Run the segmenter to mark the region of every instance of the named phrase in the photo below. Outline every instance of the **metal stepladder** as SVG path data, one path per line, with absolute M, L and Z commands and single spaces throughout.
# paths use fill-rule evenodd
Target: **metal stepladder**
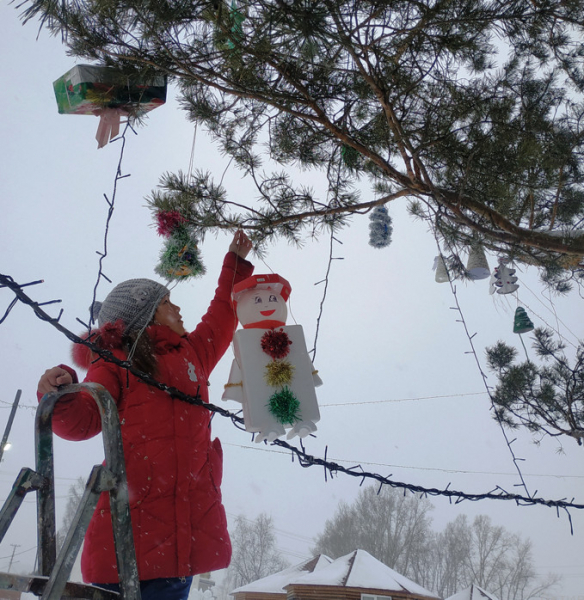
M 35 491 L 37 495 L 38 575 L 22 576 L 0 572 L 0 589 L 28 592 L 47 600 L 70 598 L 101 600 L 111 600 L 118 598 L 125 600 L 141 600 L 137 566 L 131 524 L 127 483 L 121 433 L 118 413 L 114 400 L 103 386 L 91 383 L 70 385 L 44 396 L 37 409 L 35 426 L 36 470 L 25 467 L 20 472 L 6 501 L 0 512 L 0 544 L 4 537 L 27 493 Z M 52 417 L 55 404 L 62 396 L 82 391 L 91 396 L 97 403 L 101 417 L 105 459 L 104 464 L 94 466 L 87 482 L 85 490 L 61 549 L 57 555 Z M 101 493 L 109 492 L 113 531 L 120 585 L 120 594 L 94 586 L 67 581 Z

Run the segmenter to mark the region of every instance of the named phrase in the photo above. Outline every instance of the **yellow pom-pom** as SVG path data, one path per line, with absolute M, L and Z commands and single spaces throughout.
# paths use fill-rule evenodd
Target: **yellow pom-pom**
M 293 377 L 294 367 L 288 360 L 277 360 L 269 363 L 266 367 L 265 380 L 267 384 L 273 387 L 278 387 L 286 385 L 290 383 Z

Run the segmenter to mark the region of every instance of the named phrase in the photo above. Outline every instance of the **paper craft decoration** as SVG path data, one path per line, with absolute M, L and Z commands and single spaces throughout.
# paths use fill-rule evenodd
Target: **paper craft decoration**
M 526 311 L 523 307 L 517 307 L 514 318 L 514 323 L 513 332 L 519 334 L 530 332 L 534 329 L 534 325 L 528 315 Z
M 322 381 L 314 369 L 307 351 L 302 325 L 285 325 L 287 314 L 286 302 L 291 291 L 290 284 L 281 276 L 274 274 L 252 276 L 234 286 L 233 298 L 237 305 L 237 315 L 243 327 L 235 332 L 233 343 L 235 357 L 222 399 L 235 400 L 242 403 L 246 431 L 256 433 L 255 442 L 272 441 L 288 432 L 287 439 L 297 436 L 302 438 L 316 431 L 316 424 L 320 419 L 315 387 L 322 385 Z
M 101 117 L 96 136 L 99 149 L 119 134 L 120 119 L 129 115 L 137 117 L 165 103 L 167 84 L 165 76 L 154 77 L 148 81 L 132 79 L 112 68 L 92 65 L 77 65 L 53 83 L 59 114 L 95 115 Z
M 435 281 L 439 283 L 447 283 L 449 280 L 449 276 L 446 267 L 445 262 L 441 254 L 435 257 L 434 262 L 433 268 L 435 271 Z
M 370 232 L 369 244 L 375 248 L 383 248 L 389 246 L 391 242 L 391 238 L 393 230 L 392 220 L 385 205 L 381 205 L 374 208 L 370 214 L 369 232 Z
M 487 279 L 490 274 L 489 266 L 483 248 L 479 246 L 471 246 L 466 269 L 469 277 L 474 280 Z
M 515 292 L 519 287 L 517 283 L 517 278 L 515 275 L 516 270 L 506 266 L 505 259 L 500 259 L 499 264 L 494 270 L 490 280 L 490 294 L 494 294 L 496 292 L 499 294 L 507 294 Z
M 159 211 L 156 216 L 158 223 L 158 234 L 166 238 L 160 257 L 159 263 L 155 268 L 155 272 L 170 281 L 177 280 L 183 280 L 187 278 L 202 276 L 205 272 L 205 268 L 202 262 L 198 246 L 198 241 L 195 228 L 177 211 Z

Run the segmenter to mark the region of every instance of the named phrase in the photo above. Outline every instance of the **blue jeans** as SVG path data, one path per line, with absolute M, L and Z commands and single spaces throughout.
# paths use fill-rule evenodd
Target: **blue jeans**
M 162 578 L 140 581 L 141 600 L 187 600 L 192 581 L 192 577 L 183 577 L 179 578 Z M 93 584 L 108 590 L 119 592 L 120 588 L 119 584 Z

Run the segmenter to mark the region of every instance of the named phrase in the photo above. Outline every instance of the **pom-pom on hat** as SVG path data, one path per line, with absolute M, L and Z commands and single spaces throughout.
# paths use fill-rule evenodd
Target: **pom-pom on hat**
M 232 297 L 234 301 L 237 302 L 239 296 L 245 291 L 253 289 L 267 289 L 272 290 L 281 296 L 286 303 L 291 293 L 291 286 L 288 281 L 279 275 L 275 274 L 267 274 L 265 275 L 253 275 L 234 285 Z
M 91 310 L 93 320 L 97 319 L 100 329 L 106 324 L 122 321 L 125 327 L 124 332 L 128 333 L 145 329 L 151 321 L 160 302 L 169 292 L 167 287 L 157 282 L 147 279 L 131 279 L 118 284 L 108 295 L 103 303 L 95 302 Z

